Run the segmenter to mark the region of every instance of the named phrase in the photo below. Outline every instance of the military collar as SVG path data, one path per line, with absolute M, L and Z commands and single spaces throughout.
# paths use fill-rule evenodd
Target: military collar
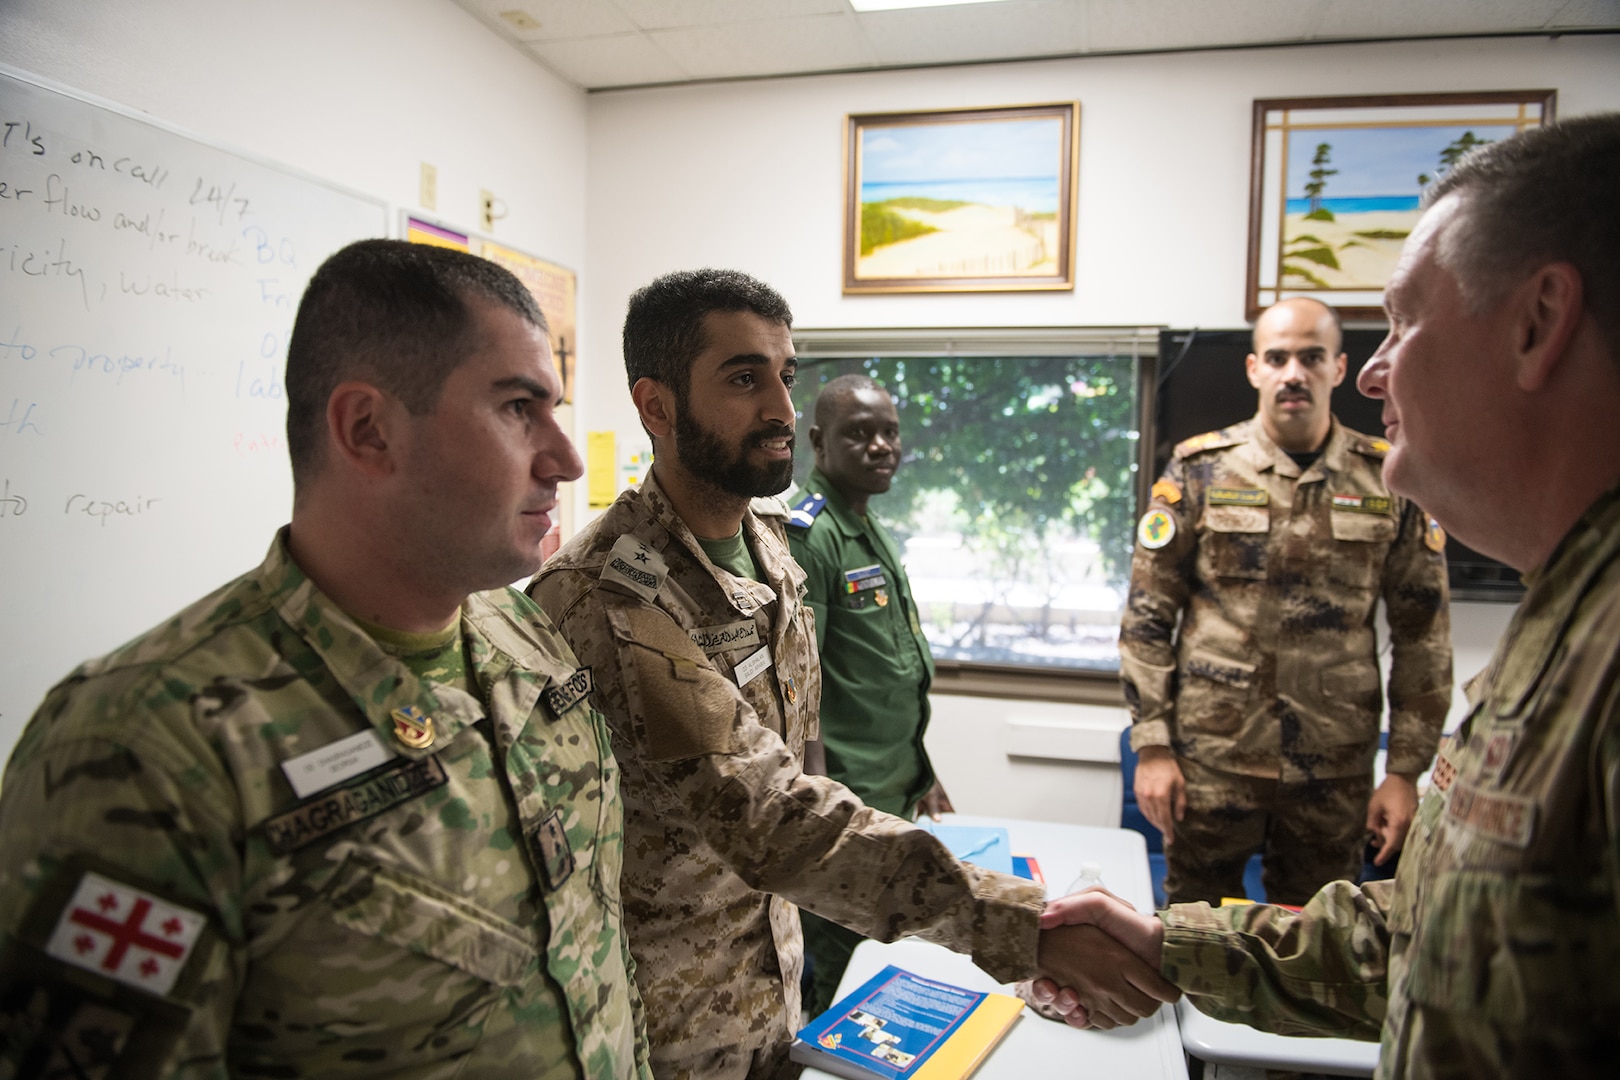
M 1504 715 L 1521 714 L 1546 668 L 1554 661 L 1557 649 L 1581 604 L 1591 595 L 1593 583 L 1620 555 L 1620 486 L 1599 497 L 1541 565 L 1523 576 L 1527 591 L 1513 617 L 1487 673 L 1492 689 L 1500 685 L 1513 699 L 1504 702 Z
M 867 529 L 866 523 L 852 508 L 849 502 L 818 468 L 813 468 L 806 480 L 806 490 L 822 495 L 826 500 L 825 514 L 829 514 L 844 535 L 852 538 L 864 535 Z
M 774 535 L 750 507 L 744 510 L 742 527 L 764 582 L 736 577 L 709 560 L 697 538 L 676 511 L 659 484 L 655 467 L 647 472 L 639 493 L 653 514 L 655 523 L 666 535 L 668 542 L 680 544 L 713 578 L 717 586 L 739 613 L 747 615 L 775 600 L 783 584 L 783 568 L 759 556 L 766 548 L 766 537 Z M 638 533 L 636 538 L 660 551 L 666 546 Z
M 292 559 L 286 543 L 288 528 L 284 527 L 277 534 L 262 565 L 251 574 L 273 608 L 320 658 L 388 747 L 409 758 L 429 756 L 484 714 L 476 698 L 456 688 L 425 683 L 400 661 L 388 655 L 352 618 L 321 592 Z M 423 718 L 431 718 L 426 740 L 421 737 Z M 399 730 L 417 734 L 407 742 L 396 735 Z M 464 607 L 463 631 L 469 631 L 469 620 Z M 476 680 L 478 674 L 469 668 L 468 678 Z
M 1318 470 L 1326 474 L 1344 472 L 1347 466 L 1346 456 L 1354 440 L 1349 432 L 1331 414 L 1329 435 L 1317 460 L 1307 469 L 1303 469 L 1270 438 L 1258 414 L 1244 423 L 1250 441 L 1246 449 L 1252 451 L 1247 455 L 1253 467 L 1260 471 L 1270 468 L 1279 475 L 1297 479 Z

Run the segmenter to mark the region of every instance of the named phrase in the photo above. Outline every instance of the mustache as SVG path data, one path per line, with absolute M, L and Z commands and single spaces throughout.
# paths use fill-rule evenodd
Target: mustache
M 1309 388 L 1296 385 L 1291 385 L 1281 388 L 1275 395 L 1276 401 L 1295 400 L 1301 400 L 1309 402 L 1314 400 L 1314 396 Z
M 749 434 L 748 441 L 749 446 L 759 446 L 770 440 L 787 438 L 790 450 L 795 442 L 795 430 L 792 426 L 781 425 Z

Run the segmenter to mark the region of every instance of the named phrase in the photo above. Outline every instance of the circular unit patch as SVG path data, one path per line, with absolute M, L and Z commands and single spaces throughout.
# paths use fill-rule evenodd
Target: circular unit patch
M 1172 541 L 1176 533 L 1175 519 L 1164 509 L 1151 509 L 1140 521 L 1137 532 L 1139 542 L 1144 549 L 1155 550 L 1162 548 Z

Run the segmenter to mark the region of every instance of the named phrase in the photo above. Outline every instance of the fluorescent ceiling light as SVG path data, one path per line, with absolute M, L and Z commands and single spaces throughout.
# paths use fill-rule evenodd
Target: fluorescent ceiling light
M 1001 2 L 1001 0 L 848 0 L 855 12 L 864 12 L 928 7 L 949 6 L 967 4 Z

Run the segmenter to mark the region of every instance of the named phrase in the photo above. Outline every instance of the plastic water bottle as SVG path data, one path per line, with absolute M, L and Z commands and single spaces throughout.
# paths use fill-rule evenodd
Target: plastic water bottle
M 1082 864 L 1079 876 L 1071 883 L 1065 895 L 1076 893 L 1092 887 L 1097 887 L 1103 884 L 1100 865 L 1092 862 L 1087 862 Z

